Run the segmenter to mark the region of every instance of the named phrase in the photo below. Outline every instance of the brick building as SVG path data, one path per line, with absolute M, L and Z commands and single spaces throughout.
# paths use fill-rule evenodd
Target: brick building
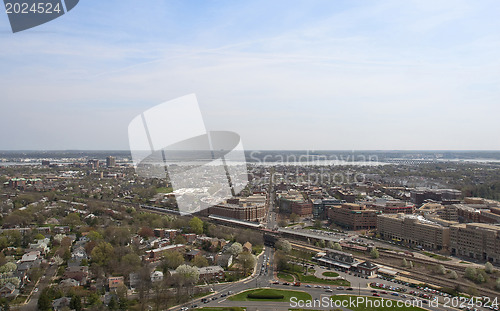
M 381 215 L 381 212 L 376 210 L 367 209 L 363 206 L 357 204 L 349 203 L 344 203 L 339 207 L 333 207 L 328 210 L 328 218 L 337 224 L 343 227 L 347 228 L 351 230 L 356 230 L 369 229 L 376 228 L 377 224 L 377 215 Z

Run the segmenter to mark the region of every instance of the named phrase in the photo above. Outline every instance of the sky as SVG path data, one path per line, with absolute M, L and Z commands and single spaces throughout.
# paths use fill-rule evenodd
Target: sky
M 499 132 L 500 98 L 500 1 L 399 1 L 242 1 L 82 0 L 74 9 L 58 19 L 26 31 L 12 34 L 6 13 L 0 14 L 0 132 L 0 150 L 129 149 L 128 124 L 137 116 L 156 105 L 189 94 L 196 94 L 207 130 L 224 130 L 238 132 L 245 149 L 358 150 L 500 150 Z M 165 122 L 176 122 L 180 116 L 166 115 Z

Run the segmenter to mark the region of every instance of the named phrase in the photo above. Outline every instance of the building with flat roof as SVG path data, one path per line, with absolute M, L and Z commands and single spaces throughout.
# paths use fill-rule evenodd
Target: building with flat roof
M 377 216 L 377 233 L 384 239 L 402 243 L 410 246 L 435 250 L 448 249 L 450 244 L 450 228 L 441 224 L 426 219 L 422 216 L 418 215 L 392 214 L 391 215 L 383 214 Z
M 458 224 L 450 226 L 450 250 L 452 255 L 464 256 L 478 260 L 491 262 L 496 264 L 500 264 L 500 226 L 496 225 L 481 223 L 468 223 L 466 224 Z
M 313 204 L 309 200 L 305 200 L 303 195 L 299 191 L 295 190 L 291 190 L 285 193 L 277 193 L 276 198 L 277 202 L 276 202 L 279 207 L 279 213 L 289 214 L 294 213 L 300 216 L 308 216 L 313 214 Z
M 112 156 L 108 156 L 106 159 L 106 165 L 108 168 L 111 167 L 115 167 L 116 165 L 116 158 Z
M 452 189 L 434 189 L 421 188 L 415 189 L 410 192 L 411 201 L 417 205 L 423 204 L 425 201 L 430 200 L 438 202 L 442 202 L 444 204 L 449 204 L 458 203 L 462 193 L 458 190 Z
M 328 209 L 328 218 L 337 224 L 348 229 L 353 230 L 371 229 L 376 228 L 377 224 L 377 215 L 381 215 L 381 212 L 376 210 L 368 209 L 358 204 L 350 203 L 344 203 L 340 206 Z
M 259 222 L 264 220 L 265 216 L 265 205 L 261 204 L 237 204 L 221 203 L 206 209 L 206 214 L 211 215 L 220 216 L 239 220 L 243 220 L 253 222 Z

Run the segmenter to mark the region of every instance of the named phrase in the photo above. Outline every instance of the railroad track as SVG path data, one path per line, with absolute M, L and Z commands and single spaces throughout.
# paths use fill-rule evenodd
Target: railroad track
M 446 278 L 436 275 L 429 276 L 428 274 L 394 265 L 389 264 L 381 259 L 373 259 L 367 256 L 354 255 L 358 258 L 364 260 L 369 260 L 372 262 L 399 270 L 404 271 L 409 273 L 410 277 L 416 280 L 421 281 L 424 283 L 435 285 L 442 287 L 455 288 L 458 286 L 466 286 L 475 287 L 481 296 L 487 296 L 493 299 L 498 297 L 498 292 L 487 288 L 476 287 L 474 283 L 468 284 L 464 284 L 463 282 Z M 305 250 L 317 252 L 322 252 L 324 249 L 294 241 L 289 243 L 294 247 Z M 410 259 L 415 262 L 419 262 L 429 264 L 426 260 L 416 258 L 417 260 Z M 392 254 L 386 257 L 396 258 L 402 260 L 401 256 Z M 387 253 L 380 252 L 380 256 L 386 256 Z

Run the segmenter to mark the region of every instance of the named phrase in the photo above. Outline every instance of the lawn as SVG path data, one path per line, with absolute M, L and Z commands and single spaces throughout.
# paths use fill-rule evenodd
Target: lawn
M 308 300 L 312 299 L 311 295 L 305 292 L 301 291 L 284 290 L 272 289 L 255 289 L 253 290 L 248 290 L 232 296 L 228 298 L 228 300 L 235 301 L 266 301 L 285 302 L 289 302 L 291 297 L 295 297 L 299 300 Z M 254 298 L 250 298 L 246 297 L 250 294 L 269 295 L 283 295 L 283 298 L 279 299 Z
M 298 273 L 300 282 L 307 283 L 313 283 L 329 285 L 350 286 L 350 282 L 341 279 L 335 280 L 320 279 L 313 275 L 309 275 L 305 276 L 301 274 L 299 274 Z
M 427 252 L 421 252 L 425 255 L 438 260 L 443 261 L 450 261 L 451 259 L 447 257 L 431 253 Z
M 301 266 L 292 264 L 289 269 L 291 270 L 286 270 L 286 272 L 295 276 L 296 281 L 297 281 L 305 283 L 314 283 L 328 285 L 350 286 L 349 282 L 345 280 L 330 280 L 319 278 L 313 275 L 305 275 L 302 273 L 303 269 Z
M 329 277 L 335 277 L 339 276 L 339 274 L 335 272 L 328 271 L 321 274 L 324 276 Z
M 287 273 L 279 272 L 277 276 L 279 277 L 277 278 L 284 280 L 288 282 L 293 282 L 294 280 L 293 276 Z
M 173 188 L 171 187 L 160 187 L 156 189 L 156 193 L 169 193 L 173 192 Z
M 366 299 L 372 301 L 377 300 L 381 300 L 385 301 L 383 306 L 381 301 L 380 303 L 380 307 L 376 307 L 368 303 L 355 305 L 357 306 L 353 308 L 348 308 L 349 310 L 358 311 L 383 311 L 387 310 L 410 311 L 423 311 L 427 309 L 416 307 L 404 307 L 406 306 L 397 307 L 394 300 L 387 299 L 375 297 L 365 297 Z M 330 297 L 334 301 L 345 301 L 356 300 L 358 296 L 350 295 L 335 295 Z M 388 301 L 392 301 L 393 305 L 390 309 L 388 306 L 386 303 L 391 303 Z

